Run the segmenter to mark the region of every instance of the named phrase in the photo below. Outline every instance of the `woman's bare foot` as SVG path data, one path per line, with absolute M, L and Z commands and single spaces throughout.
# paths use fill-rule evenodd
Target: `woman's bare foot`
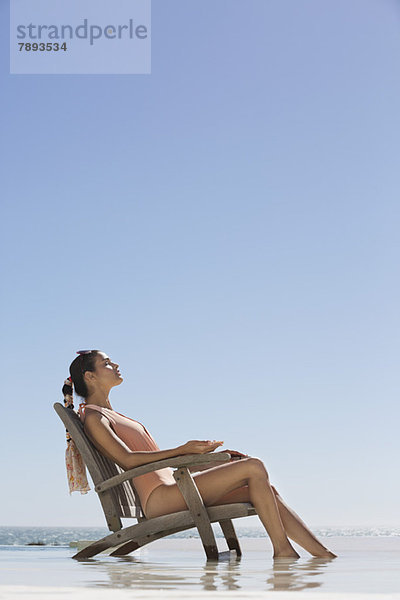
M 327 549 L 324 550 L 316 554 L 314 554 L 312 555 L 318 558 L 336 558 L 337 556 L 332 552 Z

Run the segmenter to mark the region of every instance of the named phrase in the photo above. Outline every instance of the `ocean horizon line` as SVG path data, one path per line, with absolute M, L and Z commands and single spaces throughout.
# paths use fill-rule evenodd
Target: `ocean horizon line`
M 109 534 L 109 530 L 105 527 L 81 526 L 57 526 L 49 527 L 37 526 L 0 526 L 0 546 L 4 547 L 21 546 L 69 546 L 71 542 L 99 539 Z M 331 527 L 319 527 L 312 528 L 314 533 L 319 537 L 347 537 L 351 538 L 370 537 L 400 537 L 400 527 L 384 527 L 380 526 L 374 527 Z M 251 538 L 255 539 L 268 537 L 262 526 L 235 526 L 239 538 Z M 199 538 L 198 530 L 194 528 L 173 534 L 168 538 L 184 539 Z M 218 524 L 212 524 L 216 538 L 222 538 L 223 534 Z

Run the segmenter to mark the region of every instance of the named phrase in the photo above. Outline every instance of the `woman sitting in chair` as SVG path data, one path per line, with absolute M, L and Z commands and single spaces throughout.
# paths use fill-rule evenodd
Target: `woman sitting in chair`
M 85 433 L 101 453 L 126 470 L 145 464 L 186 454 L 202 454 L 212 452 L 222 445 L 222 441 L 194 440 L 172 449 L 160 450 L 151 435 L 143 425 L 113 410 L 109 400 L 110 390 L 124 381 L 118 367 L 105 353 L 95 350 L 78 352 L 79 356 L 71 364 L 70 373 L 75 392 L 86 400 L 80 406 L 79 413 L 84 425 Z M 249 457 L 239 452 L 228 450 L 233 460 L 207 469 L 194 475 L 195 482 L 206 506 L 218 505 L 239 502 L 250 502 L 254 507 L 271 540 L 274 551 L 274 558 L 281 557 L 299 558 L 288 537 L 316 557 L 333 558 L 337 556 L 322 545 L 295 512 L 287 506 L 277 491 L 270 483 L 267 471 L 261 459 Z M 134 482 L 145 516 L 149 518 L 186 510 L 187 506 L 169 468 L 164 468 L 135 478 Z

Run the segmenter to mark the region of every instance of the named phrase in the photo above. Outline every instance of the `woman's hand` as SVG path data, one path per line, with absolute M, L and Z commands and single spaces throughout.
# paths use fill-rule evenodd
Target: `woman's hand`
M 185 444 L 178 447 L 179 454 L 203 454 L 211 452 L 222 445 L 223 445 L 223 441 L 197 440 L 191 440 Z

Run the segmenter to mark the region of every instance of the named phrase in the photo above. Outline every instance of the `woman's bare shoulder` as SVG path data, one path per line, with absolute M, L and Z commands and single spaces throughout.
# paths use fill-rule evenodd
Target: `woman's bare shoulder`
M 93 410 L 85 410 L 84 431 L 96 429 L 100 427 L 105 427 L 108 429 L 110 428 L 108 419 L 101 413 L 97 411 Z

